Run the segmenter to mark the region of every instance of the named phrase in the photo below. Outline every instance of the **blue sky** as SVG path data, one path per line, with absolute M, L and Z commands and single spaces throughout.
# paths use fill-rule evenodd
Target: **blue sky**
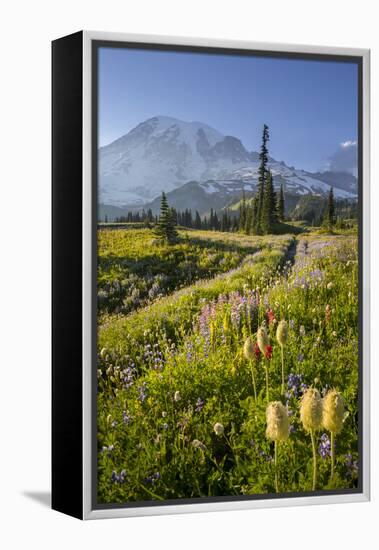
M 357 85 L 358 73 L 356 64 L 330 61 L 293 60 L 280 58 L 233 56 L 110 48 L 99 48 L 99 145 L 105 145 L 125 134 L 142 121 L 157 115 L 167 115 L 187 121 L 201 121 L 228 135 L 238 137 L 249 150 L 259 150 L 262 125 L 266 123 L 270 128 L 271 137 L 269 148 L 271 156 L 296 167 L 313 171 L 326 168 L 328 158 L 341 149 L 341 143 L 354 143 L 357 139 Z

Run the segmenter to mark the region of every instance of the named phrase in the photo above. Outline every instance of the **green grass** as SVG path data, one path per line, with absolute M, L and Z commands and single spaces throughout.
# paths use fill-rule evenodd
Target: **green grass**
M 336 437 L 336 463 L 334 477 L 330 476 L 330 457 L 318 455 L 316 489 L 355 488 L 357 483 L 358 427 L 357 395 L 358 379 L 357 287 L 358 283 L 357 242 L 354 234 L 326 235 L 304 234 L 297 238 L 297 247 L 294 266 L 286 262 L 293 238 L 286 236 L 253 238 L 259 253 L 250 251 L 252 238 L 203 232 L 191 232 L 191 246 L 197 246 L 200 240 L 214 239 L 222 246 L 237 242 L 236 246 L 247 247 L 248 252 L 238 266 L 207 280 L 202 280 L 154 301 L 148 306 L 126 316 L 110 314 L 99 329 L 98 410 L 98 498 L 100 502 L 119 502 L 230 495 L 275 493 L 274 446 L 266 437 L 266 387 L 264 366 L 268 366 L 270 401 L 279 400 L 288 406 L 292 426 L 289 438 L 279 445 L 277 472 L 280 492 L 310 492 L 312 483 L 312 451 L 309 436 L 302 427 L 299 415 L 299 403 L 305 387 L 314 386 L 322 392 L 335 387 L 345 400 L 346 413 L 342 431 Z M 242 352 L 245 338 L 251 334 L 255 342 L 257 329 L 264 321 L 267 325 L 272 349 L 272 359 L 246 360 Z M 284 318 L 289 324 L 288 341 L 284 348 L 286 395 L 281 395 L 281 352 L 275 336 L 277 322 Z M 321 430 L 316 433 L 317 449 L 329 434 Z M 218 436 L 213 429 L 217 422 L 223 425 L 224 433 Z M 257 389 L 257 402 L 254 398 L 253 373 Z M 141 246 L 135 243 L 136 257 Z M 144 249 L 149 255 L 149 244 L 145 243 Z
M 257 251 L 265 241 L 262 237 L 248 237 L 240 238 L 232 234 L 212 232 L 209 239 L 209 233 L 201 231 L 181 231 L 179 242 L 171 246 L 158 241 L 151 229 L 101 229 L 98 233 L 98 298 L 99 312 L 103 314 L 112 313 L 125 314 L 151 303 L 156 299 L 173 291 L 201 279 L 214 277 L 218 273 L 226 272 L 240 265 L 245 257 Z

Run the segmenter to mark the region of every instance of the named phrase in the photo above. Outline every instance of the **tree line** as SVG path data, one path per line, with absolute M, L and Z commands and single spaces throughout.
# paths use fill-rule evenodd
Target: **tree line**
M 269 156 L 268 143 L 270 138 L 268 126 L 264 123 L 259 158 L 258 181 L 256 193 L 247 199 L 244 190 L 239 204 L 238 211 L 233 211 L 226 209 L 218 213 L 212 207 L 208 216 L 201 217 L 197 209 L 193 215 L 191 208 L 181 211 L 169 206 L 166 194 L 162 192 L 159 215 L 154 215 L 151 209 L 127 213 L 127 215 L 114 218 L 115 223 L 143 223 L 149 227 L 154 224 L 154 230 L 158 236 L 170 242 L 176 241 L 177 235 L 176 226 L 205 230 L 212 230 L 226 232 L 238 232 L 255 235 L 276 233 L 280 228 L 280 224 L 285 221 L 285 201 L 283 184 L 280 185 L 279 193 L 275 191 L 272 171 L 268 167 Z M 336 222 L 336 206 L 332 187 L 331 186 L 326 202 L 323 219 L 323 224 L 333 227 Z M 107 215 L 104 222 L 108 222 Z

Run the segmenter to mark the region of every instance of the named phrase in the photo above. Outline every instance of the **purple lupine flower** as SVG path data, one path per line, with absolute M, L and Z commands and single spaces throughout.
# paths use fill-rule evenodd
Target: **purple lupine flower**
M 111 478 L 111 482 L 114 483 L 121 483 L 121 484 L 125 482 L 126 472 L 127 471 L 123 469 L 118 475 L 116 471 L 112 471 Z
M 143 382 L 141 386 L 138 387 L 138 394 L 139 392 L 138 398 L 140 402 L 144 402 L 147 396 L 147 383 L 145 382 Z
M 195 407 L 195 412 L 201 412 L 202 409 L 205 403 L 205 401 L 200 397 L 199 397 L 196 402 Z
M 160 473 L 158 472 L 156 472 L 152 474 L 145 478 L 145 481 L 146 483 L 154 485 L 161 477 Z
M 357 476 L 359 467 L 358 466 L 358 462 L 357 460 L 353 460 L 353 457 L 351 453 L 349 453 L 345 455 L 345 464 L 347 469 L 346 473 L 346 477 L 348 477 L 352 478 Z
M 129 424 L 131 420 L 131 416 L 129 415 L 127 411 L 122 411 L 122 415 L 124 424 L 128 425 Z
M 289 399 L 293 397 L 296 398 L 300 395 L 299 394 L 305 392 L 306 386 L 302 381 L 302 374 L 290 373 L 287 379 L 287 387 L 286 398 Z
M 325 459 L 331 456 L 331 443 L 329 437 L 325 432 L 321 436 L 318 451 L 319 455 L 324 459 Z

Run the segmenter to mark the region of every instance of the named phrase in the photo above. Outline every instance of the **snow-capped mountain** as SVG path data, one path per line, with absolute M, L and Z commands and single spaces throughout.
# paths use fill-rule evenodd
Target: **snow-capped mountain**
M 186 208 L 191 197 L 187 193 L 195 193 L 194 185 L 200 195 L 216 198 L 218 203 L 227 201 L 228 195 L 233 196 L 244 188 L 247 192 L 255 189 L 258 178 L 259 155 L 255 152 L 248 152 L 238 138 L 224 135 L 205 124 L 198 122 L 184 122 L 177 119 L 163 116 L 158 116 L 144 121 L 128 133 L 110 144 L 99 149 L 99 202 L 104 205 L 110 205 L 122 208 L 146 205 L 150 203 L 164 191 L 180 198 L 178 208 Z M 286 192 L 301 195 L 309 193 L 325 194 L 333 184 L 336 198 L 354 198 L 357 193 L 356 178 L 349 174 L 338 178 L 331 172 L 323 174 L 313 174 L 287 166 L 285 163 L 270 159 L 269 164 L 274 176 L 274 182 L 277 186 L 283 183 Z

